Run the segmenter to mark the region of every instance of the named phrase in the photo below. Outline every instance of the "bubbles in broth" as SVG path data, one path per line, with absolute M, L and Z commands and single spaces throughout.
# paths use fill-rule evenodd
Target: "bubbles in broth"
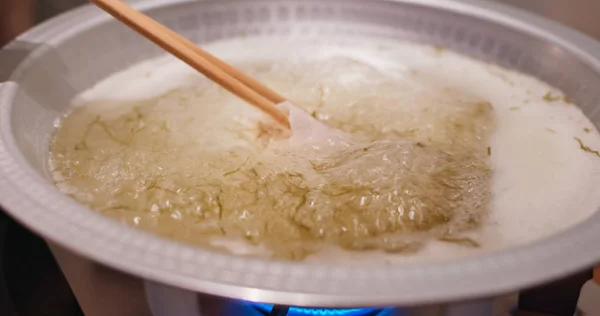
M 219 87 L 175 62 L 170 65 L 171 69 L 181 68 L 170 85 L 149 67 L 135 80 L 163 82 L 162 87 L 135 98 L 89 98 L 90 92 L 78 100 L 79 104 L 62 122 L 51 143 L 51 166 L 58 188 L 92 209 L 130 225 L 181 241 L 227 251 L 299 260 L 334 247 L 358 253 L 377 252 L 417 255 L 433 243 L 451 243 L 453 247 L 476 248 L 486 242 L 476 232 L 489 221 L 493 192 L 492 150 L 498 115 L 492 100 L 442 80 L 434 74 L 394 61 L 403 55 L 380 47 L 366 47 L 349 44 L 334 46 L 310 42 L 295 46 L 236 54 L 230 51 L 233 41 L 220 45 L 232 64 L 291 99 L 302 111 L 289 113 L 294 135 L 290 140 L 265 134 L 263 115 Z M 312 119 L 318 120 L 330 131 L 342 132 L 348 137 L 342 141 L 333 141 L 311 123 Z M 227 241 L 242 241 L 251 250 L 241 251 Z M 319 140 L 311 142 L 302 138 L 312 133 Z

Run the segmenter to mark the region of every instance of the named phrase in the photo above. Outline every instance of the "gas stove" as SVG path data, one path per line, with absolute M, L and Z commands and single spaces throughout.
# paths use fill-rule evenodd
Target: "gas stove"
M 169 315 L 186 316 L 337 316 L 505 316 L 531 315 L 523 312 L 535 312 L 539 315 L 571 316 L 576 315 L 583 315 L 576 307 L 582 285 L 591 278 L 591 271 L 585 271 L 565 279 L 554 282 L 535 288 L 523 291 L 518 295 L 514 294 L 490 298 L 425 306 L 401 307 L 332 308 L 286 306 L 239 300 L 196 293 L 191 292 L 152 282 L 144 281 L 145 297 L 153 316 L 165 316 Z
M 246 301 L 195 293 L 151 282 L 145 282 L 145 293 L 152 315 L 157 316 L 177 315 L 182 316 L 405 316 L 410 315 L 395 307 L 340 308 L 326 308 L 286 306 Z
M 262 316 L 397 316 L 402 315 L 393 308 L 350 308 L 346 309 L 332 308 L 333 309 L 315 308 L 291 307 L 259 303 L 246 303 L 240 305 L 241 309 L 238 311 L 243 312 L 243 315 Z
M 394 314 L 394 308 L 364 308 L 342 309 L 330 309 L 310 308 L 290 307 L 267 304 L 256 303 L 252 303 L 248 306 L 255 310 L 263 313 L 263 315 L 276 316 L 390 316 Z
M 166 316 L 170 315 L 185 316 L 330 316 L 460 316 L 469 316 L 473 315 L 482 316 L 506 316 L 510 313 L 499 313 L 495 310 L 504 310 L 508 311 L 509 307 L 500 306 L 497 299 L 486 299 L 418 307 L 385 307 L 345 308 L 329 307 L 325 308 L 311 307 L 287 306 L 245 301 L 195 293 L 151 282 L 145 282 L 145 295 L 153 316 Z M 507 301 L 508 304 L 501 304 L 507 306 L 516 304 L 516 297 L 512 296 L 511 300 Z

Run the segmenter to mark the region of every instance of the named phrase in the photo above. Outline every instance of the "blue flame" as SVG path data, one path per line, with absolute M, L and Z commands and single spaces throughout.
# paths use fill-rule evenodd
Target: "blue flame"
M 377 312 L 382 312 L 388 309 L 374 308 L 363 308 L 341 309 L 332 309 L 312 308 L 290 307 L 287 315 L 290 316 L 360 316 L 381 315 L 379 314 L 374 314 Z M 272 310 L 273 306 L 272 304 L 254 303 L 250 303 L 255 307 L 260 310 L 268 313 Z

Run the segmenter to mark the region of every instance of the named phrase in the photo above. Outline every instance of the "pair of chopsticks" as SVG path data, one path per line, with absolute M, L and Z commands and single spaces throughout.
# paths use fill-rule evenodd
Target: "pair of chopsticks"
M 90 0 L 97 6 L 181 60 L 200 72 L 211 80 L 269 115 L 277 122 L 288 129 L 290 128 L 288 117 L 276 108 L 276 104 L 283 103 L 286 99 L 260 83 L 202 49 L 190 41 L 142 13 L 132 8 L 120 0 Z

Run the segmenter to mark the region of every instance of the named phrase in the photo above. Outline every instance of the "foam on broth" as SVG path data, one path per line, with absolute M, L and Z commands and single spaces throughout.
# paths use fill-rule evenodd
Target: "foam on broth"
M 456 129 L 439 127 L 439 117 L 469 113 L 460 110 L 463 104 L 489 103 L 493 109 L 493 132 L 484 140 L 493 173 L 489 211 L 477 229 L 460 231 L 460 237 L 476 240 L 480 247 L 466 247 L 460 244 L 430 240 L 418 252 L 395 254 L 372 251 L 351 252 L 332 247 L 310 254 L 307 260 L 404 262 L 451 258 L 523 244 L 552 234 L 583 220 L 594 212 L 599 201 L 600 157 L 582 149 L 578 139 L 589 148 L 600 149 L 600 136 L 586 117 L 557 90 L 534 78 L 472 60 L 451 52 L 419 45 L 382 43 L 365 45 L 356 43 L 300 41 L 283 45 L 281 39 L 264 38 L 226 41 L 210 45 L 206 48 L 241 68 L 305 108 L 307 112 L 330 125 L 368 138 L 370 129 L 409 138 L 443 142 L 456 133 Z M 228 165 L 243 165 L 247 150 L 236 156 L 236 148 L 247 148 L 248 140 L 262 114 L 208 81 L 182 63 L 169 56 L 144 62 L 106 79 L 74 100 L 74 106 L 84 106 L 88 115 L 108 120 L 139 115 L 149 115 L 158 118 L 147 128 L 173 148 L 153 148 L 151 143 L 136 153 L 136 159 L 147 161 L 148 168 L 159 168 L 170 160 L 174 149 L 179 150 L 177 163 L 194 169 L 203 168 L 206 177 Z M 162 230 L 153 224 L 152 210 L 108 211 L 104 207 L 106 214 L 132 225 L 155 231 L 163 235 L 185 240 L 192 231 L 177 228 L 185 214 L 171 212 L 172 223 Z M 54 179 L 61 190 L 88 204 L 94 199 L 101 204 L 101 197 L 82 190 L 82 186 L 101 186 L 104 179 L 94 179 L 95 183 L 70 183 L 68 172 L 56 169 Z M 246 243 L 243 239 L 212 238 L 210 243 L 240 254 L 269 254 L 272 249 Z M 70 137 L 76 138 L 88 132 L 84 121 L 66 119 L 55 144 Z M 219 153 L 224 151 L 234 152 L 225 165 L 202 165 L 207 152 Z M 123 167 L 98 163 L 95 168 L 114 168 L 106 174 L 115 178 Z M 105 132 L 107 141 L 126 141 L 131 134 L 115 135 Z M 61 165 L 61 152 L 54 147 L 51 167 Z M 135 112 L 152 103 L 152 110 Z

